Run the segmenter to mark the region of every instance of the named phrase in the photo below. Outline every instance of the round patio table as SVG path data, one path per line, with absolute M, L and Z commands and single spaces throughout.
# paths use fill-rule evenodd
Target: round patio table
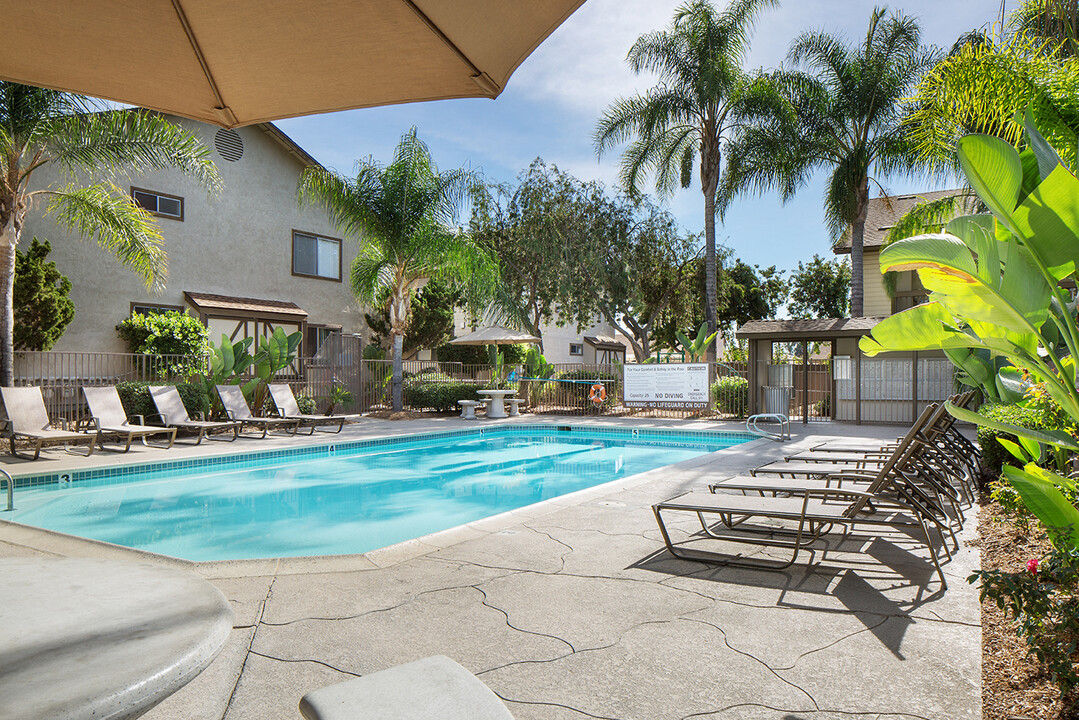
M 53 720 L 118 720 L 139 717 L 198 675 L 221 651 L 233 626 L 230 604 L 217 588 L 194 574 L 155 565 L 94 559 L 33 557 L 0 559 L 0 688 L 0 718 L 49 718 Z
M 515 390 L 477 390 L 477 394 L 490 396 L 491 400 L 487 413 L 487 418 L 506 418 L 508 416 L 505 410 L 504 400 L 506 396 L 514 394 Z

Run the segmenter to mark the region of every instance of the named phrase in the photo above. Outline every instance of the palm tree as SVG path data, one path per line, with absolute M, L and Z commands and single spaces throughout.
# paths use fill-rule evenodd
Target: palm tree
M 622 157 L 621 182 L 628 192 L 638 194 L 644 176 L 654 174 L 656 189 L 667 196 L 679 185 L 684 188 L 691 184 L 694 161 L 699 156 L 700 179 L 705 201 L 705 232 L 706 316 L 710 335 L 717 330 L 716 287 L 715 201 L 721 168 L 723 139 L 751 104 L 767 100 L 757 96 L 758 84 L 741 69 L 754 23 L 763 8 L 778 6 L 778 0 L 735 0 L 721 13 L 707 0 L 693 0 L 679 8 L 669 29 L 641 35 L 630 49 L 627 59 L 634 72 L 658 72 L 661 81 L 643 95 L 620 99 L 610 106 L 598 123 L 594 139 L 599 154 L 631 140 Z M 715 361 L 715 342 L 708 344 L 707 360 Z
M 824 204 L 826 221 L 835 239 L 850 228 L 852 261 L 851 312 L 855 317 L 863 314 L 863 237 L 871 183 L 881 187 L 877 176 L 911 172 L 919 166 L 903 123 L 904 102 L 936 58 L 936 51 L 922 47 L 920 28 L 914 19 L 878 7 L 872 13 L 864 43 L 851 48 L 841 37 L 821 32 L 807 32 L 796 38 L 788 52 L 788 61 L 811 72 L 777 71 L 766 80 L 790 101 L 785 112 L 761 114 L 754 123 L 738 129 L 728 149 L 728 162 L 720 193 L 721 212 L 739 192 L 778 190 L 786 203 L 817 169 L 831 168 Z
M 144 278 L 148 288 L 162 289 L 167 273 L 167 259 L 161 235 L 152 216 L 133 202 L 126 193 L 106 178 L 81 187 L 76 181 L 76 173 L 100 177 L 138 173 L 155 169 L 176 168 L 196 178 L 212 191 L 221 183 L 207 150 L 198 139 L 157 114 L 144 111 L 102 110 L 87 98 L 57 91 L 0 81 L 0 325 L 0 385 L 9 386 L 14 383 L 13 352 L 15 253 L 27 213 L 42 206 L 61 226 L 83 237 L 91 238 Z M 59 169 L 64 185 L 39 187 L 31 183 L 35 171 L 48 165 Z
M 361 249 L 351 268 L 351 288 L 359 300 L 370 305 L 388 301 L 393 348 L 393 409 L 402 410 L 402 350 L 413 298 L 429 278 L 437 277 L 465 288 L 466 296 L 496 286 L 495 268 L 488 255 L 481 251 L 468 235 L 451 226 L 470 188 L 475 183 L 472 173 L 458 169 L 439 174 L 426 145 L 417 138 L 415 127 L 403 136 L 388 167 L 371 160 L 360 161 L 355 179 L 319 167 L 308 168 L 301 177 L 299 191 L 301 203 L 314 203 L 326 209 L 340 232 L 361 242 Z

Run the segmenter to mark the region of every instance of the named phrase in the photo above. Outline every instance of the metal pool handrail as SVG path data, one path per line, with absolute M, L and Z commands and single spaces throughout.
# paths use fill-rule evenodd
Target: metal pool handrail
M 753 415 L 747 418 L 746 423 L 746 427 L 747 431 L 753 433 L 778 441 L 791 440 L 790 423 L 788 416 L 778 413 L 763 413 Z M 761 420 L 769 420 L 778 422 L 780 426 L 780 430 L 779 434 L 759 428 L 757 424 Z
M 7 471 L 0 469 L 0 474 L 4 477 L 1 479 L 6 479 L 7 487 L 7 506 L 6 511 L 13 511 L 13 492 L 14 484 L 13 479 Z

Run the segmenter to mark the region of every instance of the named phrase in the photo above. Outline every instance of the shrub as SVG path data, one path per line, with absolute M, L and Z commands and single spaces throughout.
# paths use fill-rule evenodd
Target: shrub
M 75 303 L 68 297 L 71 287 L 71 281 L 57 270 L 54 262 L 46 262 L 51 247 L 48 241 L 40 241 L 34 236 L 31 246 L 23 253 L 16 249 L 15 274 L 13 289 L 13 307 L 15 318 L 13 340 L 14 350 L 48 351 L 58 341 L 75 315 Z
M 1079 687 L 1079 650 L 1079 549 L 1060 542 L 1054 542 L 1049 558 L 1028 560 L 1027 569 L 1016 573 L 1000 571 L 977 571 L 967 579 L 969 583 L 980 581 L 981 600 L 990 599 L 1016 623 L 1017 634 L 1026 641 L 1030 655 L 1046 667 L 1061 692 L 1065 706 L 1074 705 L 1077 699 L 1074 694 Z
M 739 417 L 743 417 L 747 414 L 749 386 L 748 379 L 735 375 L 718 377 L 716 382 L 712 384 L 711 390 L 717 410 L 722 413 Z
M 144 382 L 122 382 L 117 384 L 117 391 L 124 409 L 128 416 L 137 415 L 149 416 L 154 415 L 157 411 L 148 389 L 150 383 Z M 176 386 L 185 407 L 190 415 L 194 416 L 208 411 L 209 407 L 201 388 L 197 384 L 189 383 L 177 383 Z M 156 385 L 164 383 L 153 383 Z
M 177 311 L 168 311 L 164 313 L 136 314 L 128 317 L 116 326 L 117 333 L 128 345 L 130 352 L 154 355 L 164 355 L 187 356 L 170 361 L 158 371 L 161 375 L 177 375 L 184 376 L 204 370 L 205 358 L 209 350 L 208 331 L 196 317 Z
M 477 392 L 484 387 L 479 384 L 457 380 L 440 372 L 425 372 L 425 373 L 407 378 L 403 384 L 404 403 L 413 410 L 431 409 L 442 412 L 454 410 L 458 400 L 481 400 Z
M 1031 429 L 1061 429 L 1064 424 L 1056 413 L 1049 409 L 1029 407 L 1007 404 L 993 404 L 984 406 L 979 411 L 982 416 L 992 420 Z M 1002 466 L 1005 462 L 1020 468 L 1020 463 L 996 441 L 999 436 L 1015 442 L 1016 436 L 979 425 L 977 432 L 978 441 L 982 451 L 982 462 L 985 470 L 994 478 L 1000 474 Z
M 300 394 L 295 396 L 298 409 L 301 414 L 306 414 L 308 415 L 315 414 L 317 405 L 315 399 L 308 395 L 304 394 Z

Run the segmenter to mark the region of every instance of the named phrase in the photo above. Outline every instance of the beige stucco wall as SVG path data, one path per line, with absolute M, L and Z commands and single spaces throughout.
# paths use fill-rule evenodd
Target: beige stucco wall
M 879 250 L 866 248 L 863 256 L 864 278 L 864 298 L 863 315 L 869 317 L 887 316 L 891 314 L 892 302 L 885 288 L 879 262 Z
M 80 242 L 35 209 L 30 212 L 22 236 L 26 247 L 33 235 L 50 239 L 57 268 L 70 278 L 77 316 L 54 349 L 80 351 L 127 351 L 113 327 L 129 314 L 131 302 L 184 306 L 183 291 L 188 291 L 294 302 L 309 313 L 308 323 L 342 325 L 344 332 L 361 332 L 363 315 L 348 289 L 348 269 L 358 247 L 355 241 L 345 239 L 342 245 L 342 283 L 291 275 L 292 229 L 340 239 L 323 210 L 297 207 L 297 182 L 305 164 L 259 126 L 237 129 L 244 143 L 243 156 L 236 162 L 225 161 L 212 147 L 216 127 L 196 122 L 171 118 L 202 137 L 220 173 L 225 188 L 213 198 L 193 180 L 175 171 L 160 171 L 116 183 L 127 193 L 132 186 L 184 197 L 184 221 L 158 218 L 168 255 L 168 284 L 162 295 L 148 292 L 139 276 L 91 241 Z M 38 185 L 57 182 L 57 176 L 44 169 L 35 174 Z

